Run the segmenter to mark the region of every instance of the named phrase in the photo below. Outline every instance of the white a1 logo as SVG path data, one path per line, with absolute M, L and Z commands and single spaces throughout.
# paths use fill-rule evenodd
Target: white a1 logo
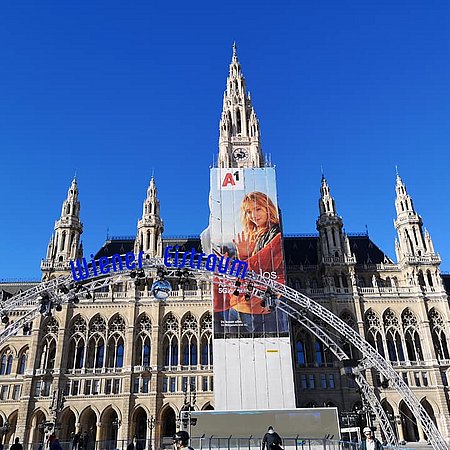
M 219 184 L 218 189 L 221 190 L 230 190 L 237 189 L 241 190 L 244 189 L 244 184 L 243 169 L 220 169 L 220 175 L 218 179 Z

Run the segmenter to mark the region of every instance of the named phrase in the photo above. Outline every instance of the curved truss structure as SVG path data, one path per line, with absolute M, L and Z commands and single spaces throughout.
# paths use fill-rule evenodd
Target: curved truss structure
M 367 382 L 362 372 L 368 369 L 374 369 L 384 376 L 399 393 L 425 432 L 434 450 L 450 450 L 450 445 L 446 443 L 428 414 L 403 380 L 386 360 L 356 331 L 330 311 L 311 299 L 289 287 L 249 271 L 244 281 L 256 296 L 263 297 L 268 287 L 272 293 L 281 294 L 281 299 L 276 306 L 298 321 L 321 340 L 336 356 L 341 361 L 349 360 L 348 356 L 340 346 L 339 341 L 348 342 L 358 349 L 364 357 L 354 372 L 355 380 L 376 415 L 388 441 L 395 446 L 397 441 L 389 421 L 371 386 Z M 14 323 L 7 325 L 0 335 L 0 345 L 40 314 L 40 294 L 46 293 L 54 305 L 70 303 L 79 290 L 92 291 L 121 281 L 131 271 L 125 270 L 106 275 L 95 276 L 91 268 L 90 277 L 80 283 L 76 283 L 69 277 L 60 277 L 32 288 L 11 298 L 1 306 L 0 313 L 1 317 L 7 317 L 11 312 L 20 310 L 25 312 Z M 169 277 L 177 277 L 178 268 L 168 269 L 164 267 L 162 257 L 144 260 L 143 268 L 145 275 L 155 277 L 157 269 L 163 268 Z M 229 282 L 230 286 L 234 286 L 235 278 L 228 275 L 207 271 L 203 262 L 199 269 L 185 268 L 197 278 L 206 277 Z M 333 336 L 324 328 L 312 321 L 307 315 L 313 316 L 326 324 L 333 332 Z

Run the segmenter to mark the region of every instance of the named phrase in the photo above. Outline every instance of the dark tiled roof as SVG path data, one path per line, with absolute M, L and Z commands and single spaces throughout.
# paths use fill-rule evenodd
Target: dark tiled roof
M 30 289 L 39 284 L 39 282 L 35 281 L 30 282 L 24 281 L 20 281 L 18 282 L 0 282 L 0 300 L 4 301 L 16 294 Z
M 288 236 L 284 238 L 284 249 L 286 264 L 287 266 L 296 265 L 317 265 L 318 259 L 318 254 L 317 247 L 319 238 L 314 236 L 310 237 L 297 236 L 295 237 Z
M 354 253 L 358 264 L 371 264 L 390 263 L 394 263 L 377 245 L 373 243 L 368 236 L 349 236 L 350 246 L 352 253 Z
M 313 234 L 309 235 L 286 235 L 284 238 L 284 250 L 287 265 L 317 265 L 318 261 L 318 244 L 319 240 L 318 236 Z M 349 236 L 351 250 L 356 256 L 357 264 L 367 264 L 392 263 L 392 260 L 375 244 L 370 239 L 367 235 Z M 128 237 L 123 239 L 108 239 L 95 256 L 95 260 L 102 256 L 110 256 L 117 253 L 122 254 L 133 251 L 134 244 L 134 240 Z M 178 245 L 181 252 L 190 250 L 194 247 L 199 253 L 201 249 L 200 237 L 190 236 L 169 236 L 163 238 L 163 246 L 173 245 Z
M 134 250 L 134 239 L 130 238 L 124 239 L 108 239 L 103 245 L 100 249 L 95 255 L 94 258 L 97 259 L 103 256 L 107 256 L 108 257 L 115 254 L 123 254 Z
M 442 278 L 446 292 L 450 295 L 450 274 L 441 274 Z

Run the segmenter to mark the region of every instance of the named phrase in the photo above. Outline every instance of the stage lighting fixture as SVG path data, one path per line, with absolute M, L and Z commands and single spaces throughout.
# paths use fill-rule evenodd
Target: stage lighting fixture
M 1 322 L 5 324 L 7 324 L 9 321 L 9 317 L 5 314 L 3 313 L 1 316 Z
M 62 307 L 61 303 L 58 303 L 57 305 L 56 303 L 55 310 L 59 312 L 62 311 L 63 307 Z
M 69 289 L 64 285 L 61 285 L 63 286 L 59 286 L 61 287 L 59 288 L 62 293 L 67 294 L 69 293 Z
M 86 295 L 86 299 L 91 299 L 92 297 L 91 293 L 88 291 L 87 290 L 85 297 Z
M 129 274 L 131 278 L 135 278 L 137 274 L 138 273 L 134 270 L 131 270 Z

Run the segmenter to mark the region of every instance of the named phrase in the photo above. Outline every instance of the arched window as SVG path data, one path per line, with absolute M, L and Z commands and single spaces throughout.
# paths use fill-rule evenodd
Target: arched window
M 84 349 L 85 349 L 84 345 L 84 341 L 80 340 L 76 349 L 75 356 L 75 363 L 74 367 L 75 369 L 79 369 L 83 367 L 84 363 Z
M 439 360 L 450 359 L 450 356 L 448 347 L 446 334 L 444 330 L 445 326 L 443 319 L 441 315 L 437 310 L 433 308 L 429 313 L 429 317 L 432 329 L 432 334 L 433 344 L 435 349 L 436 355 Z
M 123 367 L 124 348 L 123 343 L 121 343 L 117 346 L 116 359 L 116 363 L 115 367 L 119 367 L 119 368 Z
M 0 375 L 4 375 L 6 373 L 7 357 L 8 356 L 4 355 L 1 357 L 0 370 Z
M 182 364 L 188 366 L 197 365 L 197 342 L 195 337 L 191 336 L 185 336 L 183 339 L 183 360 Z
M 404 353 L 400 333 L 400 326 L 398 318 L 392 310 L 388 308 L 383 316 L 383 323 L 385 331 L 387 348 L 388 350 L 388 355 L 391 362 L 395 362 L 404 361 Z
M 433 282 L 432 275 L 430 271 L 431 270 L 427 270 L 426 274 L 427 276 L 427 280 L 430 287 L 434 286 L 433 285 Z
M 382 336 L 381 331 L 381 323 L 379 318 L 373 310 L 370 309 L 366 312 L 365 323 L 367 330 L 368 336 L 367 340 L 378 352 L 381 356 L 385 357 L 385 353 L 384 349 Z
M 165 333 L 164 342 L 163 346 L 164 350 L 165 366 L 169 367 L 178 365 L 178 340 L 177 336 L 179 333 L 179 325 L 178 321 L 175 316 L 170 312 L 165 319 L 163 328 Z
M 123 367 L 124 346 L 124 342 L 122 337 L 118 333 L 114 333 L 109 339 L 108 343 L 107 354 L 107 367 L 114 368 L 119 368 Z
M 25 372 L 27 360 L 27 356 L 24 352 L 20 357 L 17 371 L 18 374 L 24 374 Z
M 304 345 L 302 340 L 297 340 L 296 345 L 296 361 L 298 366 L 302 366 L 306 365 L 306 358 Z
M 418 275 L 418 281 L 420 286 L 424 287 L 425 285 L 425 281 L 422 270 L 419 270 Z
M 94 367 L 97 368 L 101 368 L 103 367 L 104 359 L 104 344 L 102 339 L 100 343 L 96 348 L 96 352 L 95 363 Z
M 237 125 L 237 133 L 240 134 L 241 132 L 242 125 L 241 122 L 241 113 L 239 109 L 236 111 Z
M 151 350 L 151 335 L 152 325 L 149 317 L 144 313 L 139 319 L 137 323 L 136 330 L 138 334 L 137 339 L 137 343 L 135 353 L 135 364 L 140 365 L 146 366 L 150 366 Z
M 13 361 L 13 356 L 10 354 L 7 359 L 6 371 L 5 374 L 7 375 L 11 374 Z
M 408 307 L 402 314 L 402 324 L 405 338 L 405 342 L 407 351 L 408 359 L 411 361 L 423 361 L 423 355 L 419 336 L 418 323 L 417 319 L 411 310 Z
M 87 349 L 86 364 L 86 368 L 103 368 L 105 360 L 104 355 L 105 357 L 105 346 L 103 337 L 97 333 L 93 334 L 89 341 Z
M 177 366 L 178 364 L 178 342 L 176 337 L 172 336 L 166 336 L 165 340 L 165 344 L 164 349 L 165 347 L 164 355 L 165 353 L 165 366 L 170 367 Z
M 148 337 L 145 343 L 144 342 L 142 357 L 142 364 L 145 366 L 149 366 L 150 364 L 150 345 L 148 341 L 147 343 Z
M 325 358 L 323 346 L 322 342 L 318 341 L 316 341 L 314 345 L 315 350 L 316 362 L 318 365 L 322 365 L 325 364 Z
M 201 365 L 208 366 L 212 365 L 212 338 L 211 333 L 206 333 L 202 336 L 201 345 Z

